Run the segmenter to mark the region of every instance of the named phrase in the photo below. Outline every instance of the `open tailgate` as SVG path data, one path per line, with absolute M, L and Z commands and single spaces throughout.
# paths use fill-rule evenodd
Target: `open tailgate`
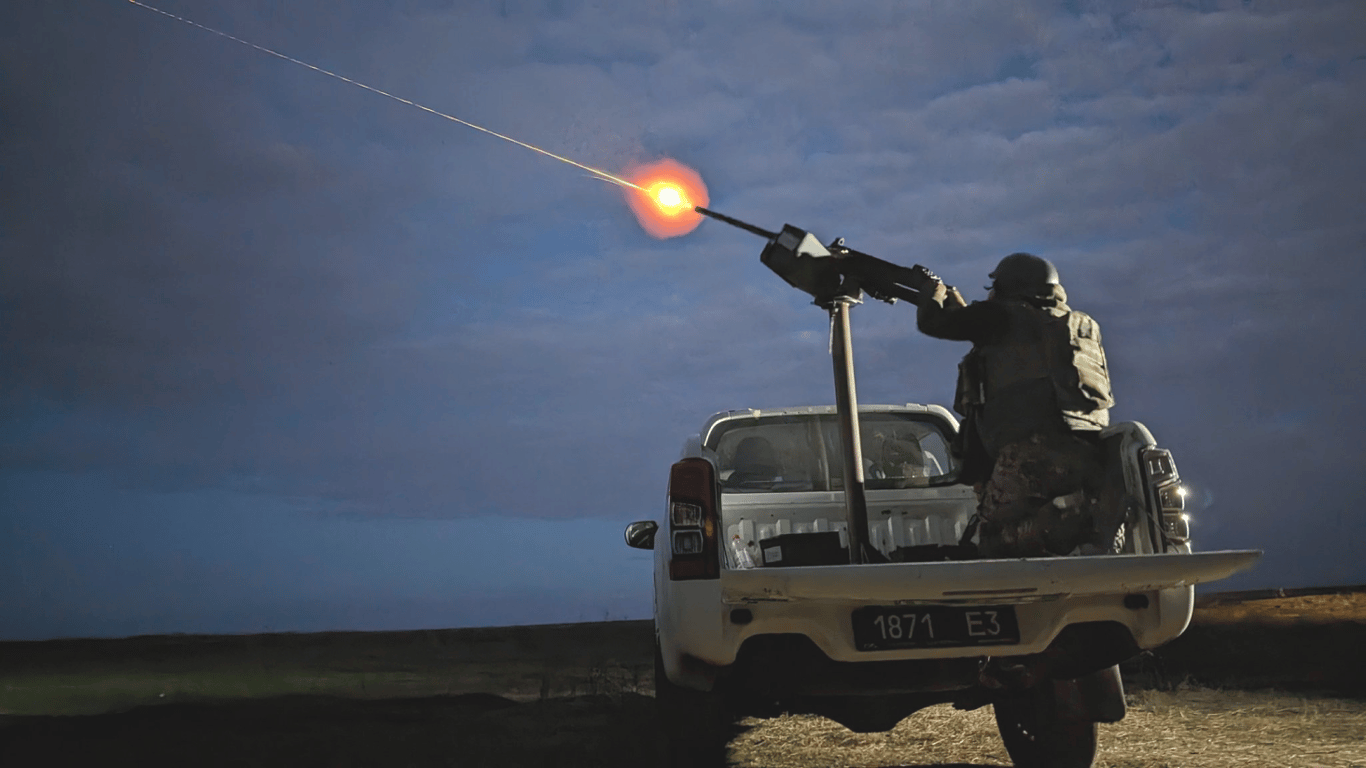
M 942 562 L 790 567 L 764 567 L 742 570 L 724 570 L 720 576 L 724 603 L 806 600 L 951 603 L 956 602 L 1027 602 L 1044 598 L 1097 594 L 1123 594 L 1186 586 L 1222 579 L 1248 568 L 1263 554 L 1255 549 L 1211 552 Z

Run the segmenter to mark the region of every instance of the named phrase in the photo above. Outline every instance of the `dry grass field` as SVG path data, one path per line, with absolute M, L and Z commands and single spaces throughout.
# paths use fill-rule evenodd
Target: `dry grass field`
M 1313 766 L 1366 767 L 1366 701 L 1290 695 L 1274 691 L 1209 690 L 1196 688 L 1170 692 L 1142 691 L 1129 695 L 1129 714 L 1121 723 L 1101 726 L 1097 768 L 1208 768 Z M 902 721 L 892 732 L 875 734 L 855 734 L 829 720 L 808 716 L 786 716 L 767 721 L 747 720 L 752 727 L 732 742 L 732 764 L 749 768 L 890 768 L 902 766 L 1010 766 L 989 707 L 963 714 L 945 705 L 924 710 Z
M 398 633 L 135 638 L 127 640 L 0 643 L 0 766 L 55 765 L 362 766 L 643 766 L 657 762 L 658 733 L 652 704 L 649 621 Z M 1366 767 L 1366 667 L 1358 659 L 1366 643 L 1366 593 L 1212 602 L 1201 607 L 1187 635 L 1124 668 L 1131 709 L 1123 722 L 1102 727 L 1099 766 L 1111 768 L 1220 768 L 1231 766 Z M 887 733 L 857 735 L 822 717 L 796 716 L 746 720 L 731 745 L 732 765 L 774 768 L 817 766 L 917 767 L 1009 766 L 989 708 L 963 713 L 942 705 L 915 714 Z

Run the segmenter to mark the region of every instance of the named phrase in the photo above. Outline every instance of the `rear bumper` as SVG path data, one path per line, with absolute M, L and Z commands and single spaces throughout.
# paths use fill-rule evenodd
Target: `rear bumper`
M 748 653 L 739 668 L 754 664 L 771 666 L 760 650 L 775 642 L 772 638 L 801 638 L 778 641 L 777 658 L 794 657 L 775 668 L 789 675 L 811 663 L 811 690 L 833 691 L 842 686 L 852 691 L 869 685 L 879 692 L 896 691 L 902 679 L 911 691 L 944 690 L 974 686 L 980 660 L 988 655 L 999 658 L 1061 653 L 1059 649 L 1086 650 L 1086 642 L 1077 643 L 1075 626 L 1111 626 L 1096 659 L 1079 657 L 1079 666 L 1099 668 L 1124 660 L 1143 649 L 1154 648 L 1179 636 L 1189 624 L 1194 602 L 1194 587 L 1186 587 L 1131 594 L 1126 608 L 1126 595 L 1114 594 L 1027 601 L 1000 601 L 1014 605 L 1022 641 L 1015 645 L 944 647 L 875 651 L 857 651 L 853 634 L 852 610 L 878 601 L 823 601 L 807 600 L 723 606 L 697 599 L 666 603 L 672 607 L 689 606 L 689 610 L 658 615 L 660 645 L 669 679 L 686 687 L 707 691 Z M 740 625 L 730 619 L 733 610 L 748 610 L 749 622 Z M 714 581 L 711 586 L 713 599 L 719 596 Z M 707 588 L 697 583 L 689 591 Z M 861 682 L 840 684 L 839 679 Z
M 840 662 L 832 659 L 802 635 L 761 635 L 746 641 L 733 665 L 713 670 L 711 675 L 728 689 L 784 700 L 796 696 L 867 696 L 956 692 L 979 687 L 981 667 L 987 657 L 982 655 L 940 659 L 917 659 L 871 662 Z M 1000 656 L 992 657 L 1006 664 L 1022 662 L 1036 667 L 1041 678 L 1075 679 L 1120 663 L 1136 655 L 1140 650 L 1125 626 L 1111 622 L 1094 622 L 1067 626 L 1042 653 L 1026 657 Z

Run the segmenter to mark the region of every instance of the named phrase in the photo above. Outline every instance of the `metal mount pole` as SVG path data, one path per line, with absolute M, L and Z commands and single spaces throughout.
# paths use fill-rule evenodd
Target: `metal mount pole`
M 841 438 L 843 445 L 844 488 L 848 526 L 849 557 L 852 565 L 864 562 L 865 546 L 868 528 L 864 477 L 849 313 L 853 305 L 859 303 L 858 298 L 841 295 L 831 300 L 827 307 L 831 321 L 831 354 L 833 363 L 837 412 L 839 417 Z

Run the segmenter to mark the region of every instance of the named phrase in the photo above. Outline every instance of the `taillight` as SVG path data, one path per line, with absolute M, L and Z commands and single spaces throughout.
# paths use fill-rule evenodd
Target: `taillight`
M 1185 502 L 1188 491 L 1186 487 L 1178 483 L 1161 489 L 1159 496 L 1161 500 L 1163 533 L 1170 542 L 1178 544 L 1185 544 L 1190 537 L 1189 515 L 1185 513 Z
M 1148 448 L 1143 451 L 1142 456 L 1145 473 L 1149 482 L 1156 486 L 1160 486 L 1176 480 L 1178 477 L 1174 462 L 1170 452 L 1164 449 L 1154 448 Z
M 1167 542 L 1180 545 L 1188 542 L 1190 533 L 1189 518 L 1185 511 L 1186 487 L 1182 485 L 1170 452 L 1163 449 L 1149 448 L 1143 452 L 1143 463 L 1151 494 L 1159 505 L 1161 518 L 1161 534 Z
M 671 468 L 668 496 L 669 503 L 668 520 L 671 553 L 669 571 L 671 580 L 710 579 L 719 578 L 717 491 L 713 467 L 706 459 L 688 458 L 675 463 Z

